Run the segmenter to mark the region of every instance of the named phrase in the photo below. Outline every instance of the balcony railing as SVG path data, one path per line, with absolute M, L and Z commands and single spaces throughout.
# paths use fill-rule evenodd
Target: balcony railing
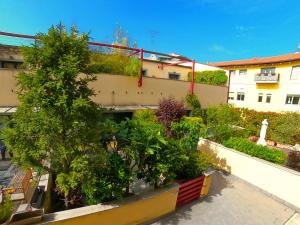
M 274 73 L 260 73 L 255 75 L 255 82 L 258 83 L 277 83 L 279 82 L 280 74 Z

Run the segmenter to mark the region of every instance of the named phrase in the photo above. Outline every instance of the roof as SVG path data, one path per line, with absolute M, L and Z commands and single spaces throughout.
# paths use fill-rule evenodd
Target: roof
M 297 53 L 292 53 L 283 55 L 267 57 L 260 58 L 256 58 L 241 60 L 229 61 L 221 62 L 209 63 L 209 65 L 220 67 L 233 66 L 255 65 L 262 64 L 266 64 L 277 63 L 288 62 L 293 61 L 300 60 L 300 52 L 295 52 Z

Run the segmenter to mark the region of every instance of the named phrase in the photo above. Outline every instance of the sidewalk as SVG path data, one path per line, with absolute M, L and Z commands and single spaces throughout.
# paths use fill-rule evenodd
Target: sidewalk
M 213 176 L 213 185 L 209 195 L 204 199 L 195 201 L 178 209 L 176 212 L 165 217 L 152 224 L 155 225 L 164 225 L 168 224 L 177 225 L 186 225 L 190 224 L 199 225 L 280 225 L 286 224 L 293 225 L 299 225 L 300 215 L 295 213 L 295 211 L 273 199 L 249 184 L 231 175 L 225 175 L 219 172 Z

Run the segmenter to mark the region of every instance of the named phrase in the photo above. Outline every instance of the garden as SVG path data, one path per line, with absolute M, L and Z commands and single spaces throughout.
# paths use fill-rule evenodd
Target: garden
M 104 60 L 101 55 L 95 55 L 88 47 L 87 43 L 89 38 L 86 34 L 81 34 L 74 28 L 69 32 L 61 25 L 50 28 L 47 34 L 39 34 L 33 46 L 22 48 L 25 70 L 19 73 L 17 77 L 19 88 L 18 96 L 20 104 L 16 112 L 6 123 L 1 135 L 8 149 L 13 149 L 14 155 L 14 163 L 25 169 L 32 169 L 40 175 L 50 173 L 53 180 L 53 199 L 61 203 L 53 205 L 52 211 L 68 209 L 120 199 L 133 195 L 132 186 L 135 181 L 139 180 L 156 188 L 164 186 L 178 180 L 188 180 L 202 175 L 211 164 L 209 156 L 196 150 L 199 136 L 206 136 L 206 127 L 199 116 L 200 104 L 196 96 L 187 95 L 187 102 L 193 106 L 193 115 L 189 117 L 183 102 L 178 102 L 171 98 L 161 100 L 158 111 L 146 110 L 137 111 L 132 118 L 125 118 L 120 121 L 115 121 L 102 109 L 90 99 L 95 93 L 87 85 L 96 79 L 90 64 L 97 56 L 99 61 Z M 4 200 L 5 208 L 9 208 L 10 200 Z
M 300 170 L 300 152 L 295 150 L 291 150 L 292 146 L 300 143 L 300 114 L 296 113 L 288 113 L 258 112 L 247 109 L 239 109 L 229 105 L 219 105 L 221 106 L 211 107 L 207 110 L 205 118 L 208 127 L 210 127 L 212 131 L 212 135 L 208 138 L 227 147 L 243 152 L 249 155 L 269 161 L 277 164 L 286 166 L 296 170 Z M 268 119 L 269 125 L 266 138 L 273 145 L 264 146 L 256 144 L 262 124 L 263 119 Z M 278 146 L 289 146 L 289 149 L 280 147 Z

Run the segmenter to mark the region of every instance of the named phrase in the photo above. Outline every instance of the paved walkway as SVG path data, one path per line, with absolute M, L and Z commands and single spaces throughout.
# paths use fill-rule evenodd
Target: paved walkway
M 213 184 L 209 196 L 202 200 L 197 200 L 180 208 L 175 212 L 152 224 L 159 225 L 165 225 L 169 224 L 176 225 L 188 225 L 186 224 L 208 225 L 281 225 L 285 224 L 300 225 L 300 216 L 295 211 L 273 199 L 249 184 L 231 175 L 225 175 L 218 172 L 213 176 Z

